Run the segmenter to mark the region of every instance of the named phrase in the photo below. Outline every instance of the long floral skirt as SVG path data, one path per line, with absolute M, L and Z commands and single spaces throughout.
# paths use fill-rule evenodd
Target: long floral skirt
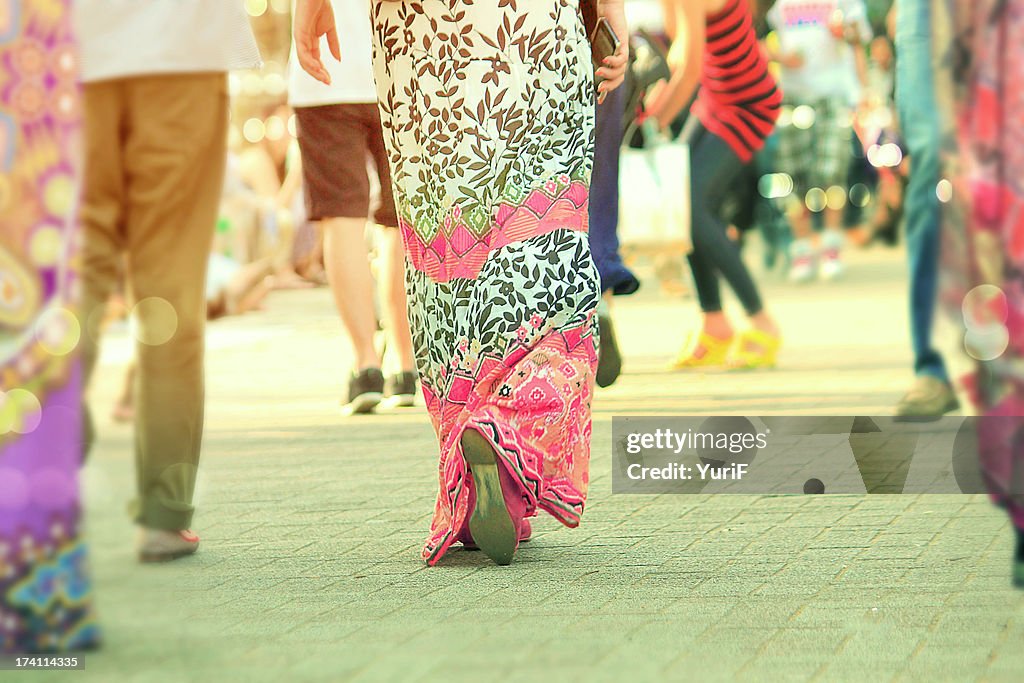
M 593 140 L 593 84 L 590 54 L 575 0 L 506 1 L 423 0 L 417 3 L 375 2 L 372 7 L 376 82 L 407 261 L 409 312 L 424 396 L 440 444 L 440 489 L 423 559 L 434 565 L 452 543 L 468 514 L 468 472 L 459 441 L 467 427 L 481 432 L 522 488 L 529 515 L 542 508 L 571 528 L 579 523 L 587 491 L 591 425 L 590 409 L 597 358 L 598 277 L 586 235 Z

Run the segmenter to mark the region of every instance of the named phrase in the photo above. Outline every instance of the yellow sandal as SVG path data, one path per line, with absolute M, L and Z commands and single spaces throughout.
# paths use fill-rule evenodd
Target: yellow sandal
M 733 370 L 750 370 L 776 367 L 778 352 L 782 343 L 781 336 L 771 334 L 761 330 L 751 328 L 740 333 L 736 346 L 728 362 L 729 368 Z
M 697 335 L 696 345 L 690 343 L 694 336 L 692 332 L 689 336 L 686 343 L 678 356 L 669 366 L 671 370 L 681 370 L 716 367 L 724 367 L 729 356 L 729 351 L 733 344 L 733 337 L 722 339 L 700 331 Z M 705 352 L 699 357 L 695 354 L 700 348 Z

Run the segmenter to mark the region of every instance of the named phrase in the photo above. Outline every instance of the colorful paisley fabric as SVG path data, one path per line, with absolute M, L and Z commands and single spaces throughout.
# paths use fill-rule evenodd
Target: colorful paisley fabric
M 1024 530 L 1024 0 L 945 0 L 933 4 L 939 109 L 945 113 L 944 160 L 949 186 L 939 194 L 951 200 L 944 205 L 943 248 L 944 274 L 943 299 L 955 317 L 964 323 L 964 346 L 974 362 L 974 370 L 964 381 L 979 412 L 979 453 L 984 477 L 996 503 L 1007 508 L 1017 527 Z
M 69 306 L 77 291 L 74 220 L 78 171 L 78 121 L 77 58 L 71 33 L 70 0 L 0 0 L 0 652 L 50 653 L 89 648 L 98 642 L 85 547 L 79 539 L 80 383 L 73 352 L 81 333 Z

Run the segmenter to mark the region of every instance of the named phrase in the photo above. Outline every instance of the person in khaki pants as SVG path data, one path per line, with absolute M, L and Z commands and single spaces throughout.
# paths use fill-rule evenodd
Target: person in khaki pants
M 135 301 L 138 347 L 136 442 L 137 497 L 130 511 L 140 530 L 138 550 L 141 561 L 169 560 L 196 552 L 200 540 L 191 530 L 194 491 L 203 428 L 205 288 L 206 266 L 215 227 L 224 175 L 229 104 L 226 73 L 229 69 L 259 66 L 259 57 L 241 1 L 213 3 L 203 0 L 81 0 L 75 5 L 82 52 L 85 161 L 81 216 L 84 237 L 81 311 L 86 382 L 95 368 L 103 310 L 123 271 Z M 91 421 L 87 418 L 87 447 L 92 443 Z

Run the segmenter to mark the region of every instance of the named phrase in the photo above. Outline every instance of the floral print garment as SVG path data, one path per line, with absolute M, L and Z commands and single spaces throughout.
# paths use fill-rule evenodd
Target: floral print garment
M 440 443 L 440 491 L 423 559 L 435 564 L 451 544 L 468 513 L 468 477 L 459 442 L 467 426 L 484 434 L 523 489 L 529 514 L 542 508 L 571 528 L 579 523 L 588 484 L 591 400 L 597 357 L 598 278 L 586 235 L 589 185 L 592 165 L 594 87 L 590 53 L 575 0 L 424 0 L 373 3 L 374 59 L 379 101 L 406 253 L 410 317 L 425 400 Z
M 80 119 L 76 49 L 71 34 L 71 0 L 0 0 L 0 654 L 68 652 L 94 647 L 99 641 L 86 548 L 81 538 L 78 470 L 81 462 L 80 374 L 73 351 L 82 333 L 70 308 L 78 288 L 75 213 L 79 170 L 78 143 Z
M 979 412 L 979 453 L 984 476 L 995 501 L 1008 509 L 1017 527 L 1024 529 L 1024 0 L 945 0 L 934 5 L 935 39 L 939 110 L 951 114 L 945 118 L 944 162 L 952 191 L 944 208 L 943 253 L 944 269 L 943 301 L 965 325 L 965 347 L 975 362 L 975 370 L 965 381 Z

